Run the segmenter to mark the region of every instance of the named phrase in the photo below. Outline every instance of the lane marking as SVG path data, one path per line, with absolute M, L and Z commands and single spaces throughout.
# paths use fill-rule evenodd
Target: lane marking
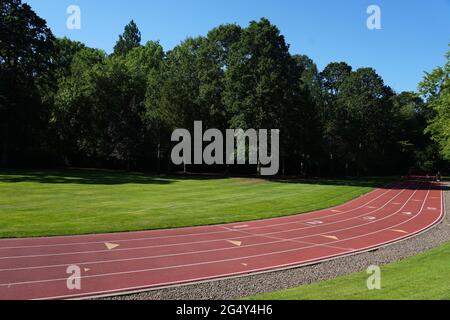
M 401 233 L 407 234 L 409 233 L 405 231 L 400 229 L 391 229 L 391 231 Z
M 41 299 L 47 299 L 67 297 L 86 296 L 91 296 L 98 293 L 117 292 L 135 288 L 145 288 L 160 287 L 169 284 L 186 283 L 196 281 L 203 279 L 211 279 L 211 277 L 205 277 L 201 278 L 187 279 L 183 281 L 170 282 L 136 287 L 101 291 L 75 295 L 65 295 L 57 297 L 46 297 Z M 87 276 L 85 278 L 92 278 L 123 274 L 140 273 L 164 269 L 170 269 L 189 266 L 193 266 L 244 259 L 245 257 L 239 257 L 225 260 L 213 261 L 176 266 L 172 266 L 149 269 L 120 272 Z M 253 272 L 260 270 L 276 270 L 276 268 L 299 265 L 300 261 L 286 264 L 250 270 Z M 17 285 L 33 283 L 39 283 L 61 281 L 66 281 L 66 277 L 59 279 L 53 279 L 15 283 L 12 285 Z M 300 248 L 263 254 L 253 256 L 249 256 L 246 258 L 250 258 L 290 252 L 303 250 L 307 248 Z M 423 209 L 428 197 L 430 190 L 429 190 L 418 213 L 413 217 L 406 221 L 390 227 L 391 228 L 404 224 L 419 216 Z M 391 230 L 388 228 L 378 230 L 370 233 L 345 239 L 339 242 L 360 238 L 372 234 L 379 233 L 386 230 Z M 368 246 L 354 251 L 356 252 L 362 251 L 369 248 L 378 247 L 384 244 L 391 243 L 402 239 L 399 239 L 386 241 L 376 245 Z M 330 254 L 332 255 L 325 256 L 320 259 L 316 258 L 301 262 L 303 265 L 311 261 L 323 261 L 324 259 L 339 256 L 342 254 Z M 416 232 L 418 233 L 429 228 L 442 218 L 443 211 L 442 210 L 440 217 L 431 224 Z M 240 273 L 238 271 L 233 273 L 217 275 L 218 276 L 236 275 Z M 0 286 L 5 286 L 5 284 L 0 284 Z M 316 247 L 319 245 L 314 245 L 312 247 Z M 418 191 L 417 189 L 414 194 Z
M 109 242 L 105 243 L 105 245 L 108 250 L 112 250 L 120 246 L 119 244 L 111 243 L 107 243 Z
M 92 292 L 88 294 L 66 295 L 38 298 L 41 299 L 60 299 L 66 297 L 84 297 L 102 294 L 103 295 L 108 294 L 112 294 L 130 290 L 143 291 L 152 288 L 164 287 L 176 285 L 182 283 L 195 283 L 204 280 L 210 280 L 212 277 L 199 277 L 197 278 L 186 279 L 182 281 L 176 281 L 161 283 L 157 285 L 153 284 L 144 285 L 132 287 Z M 310 262 L 317 261 L 317 257 L 312 259 L 306 260 L 299 265 L 299 262 L 287 263 L 270 267 L 256 268 L 245 272 L 255 273 L 287 268 L 291 266 L 299 266 L 306 265 Z M 442 199 L 441 208 L 442 208 L 440 217 L 431 224 L 417 231 L 417 234 L 429 228 L 442 218 L 444 211 L 443 212 L 444 207 L 443 198 Z M 223 277 L 238 276 L 244 273 L 235 272 L 233 273 L 224 273 L 217 276 L 218 278 Z M 332 254 L 321 258 L 323 259 L 331 259 L 340 255 L 338 254 Z M 416 216 L 398 225 L 400 225 L 408 222 L 419 216 L 423 208 L 423 204 L 421 209 Z M 396 240 L 386 241 L 377 245 L 379 246 L 401 240 L 401 238 Z M 354 251 L 361 251 L 375 247 L 373 246 L 367 246 Z M 388 229 L 383 229 L 372 233 L 377 233 Z
M 147 246 L 130 248 L 118 249 L 114 251 L 127 251 L 145 249 L 161 247 L 167 247 L 174 246 L 195 244 L 215 242 L 222 241 L 228 239 L 215 239 L 213 240 L 209 240 L 193 242 L 181 243 L 175 244 L 159 245 Z M 19 256 L 5 257 L 0 257 L 0 260 L 6 259 L 29 258 L 39 257 L 60 256 L 67 255 L 99 253 L 108 251 L 100 250 L 102 251 L 87 251 L 64 253 L 51 254 L 37 255 Z M 295 231 L 306 230 L 313 227 L 309 227 L 307 228 L 296 228 L 283 231 L 278 231 L 269 233 L 261 234 L 260 235 L 256 234 L 244 237 L 240 237 L 240 239 L 255 237 L 259 236 L 263 236 L 267 237 L 267 235 L 277 234 Z M 348 219 L 344 219 L 339 221 L 325 224 L 324 226 L 332 225 L 346 221 L 350 221 L 359 218 L 367 213 L 354 217 Z M 388 205 L 390 201 L 400 196 L 404 192 L 408 189 L 404 189 L 388 201 L 385 205 L 374 211 L 374 212 L 379 211 Z M 405 204 L 399 211 L 410 201 L 410 198 L 419 190 L 418 187 L 414 193 L 406 200 Z M 365 224 L 354 226 L 355 227 L 367 225 Z M 346 230 L 346 228 L 342 229 L 337 230 Z
M 249 227 L 249 225 L 240 225 L 239 226 L 235 226 L 232 228 L 236 229 L 239 229 Z
M 371 221 L 376 220 L 376 217 L 371 216 L 367 216 L 362 219 L 367 220 Z
M 84 268 L 85 273 L 86 272 L 88 272 L 92 269 L 88 268 Z
M 325 222 L 317 220 L 315 221 L 306 222 L 307 224 L 314 225 L 320 225 L 324 223 Z
M 403 212 L 404 215 L 408 215 L 409 216 L 414 214 L 411 212 Z
M 243 244 L 242 243 L 241 241 L 237 241 L 227 240 L 227 243 L 228 241 L 231 245 L 232 244 L 236 246 L 240 246 L 239 247 Z
M 438 209 L 434 207 L 429 207 L 426 209 L 434 211 Z
M 368 206 L 367 208 L 372 209 L 376 209 L 377 207 L 372 206 Z
M 339 240 L 339 238 L 335 236 L 323 235 L 321 236 L 323 237 L 334 240 Z

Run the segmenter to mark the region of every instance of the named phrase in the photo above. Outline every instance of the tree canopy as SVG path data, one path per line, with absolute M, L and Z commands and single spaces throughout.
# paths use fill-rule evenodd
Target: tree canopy
M 244 27 L 233 24 L 220 25 L 203 36 L 186 39 L 169 51 L 165 51 L 159 42 L 150 41 L 142 46 L 140 30 L 133 20 L 124 28 L 111 55 L 67 38 L 55 39 L 45 21 L 36 15 L 30 7 L 19 0 L 5 0 L 1 3 L 0 44 L 0 140 L 1 166 L 45 166 L 64 165 L 151 170 L 167 172 L 177 170 L 170 162 L 171 132 L 177 128 L 191 129 L 195 121 L 202 120 L 205 128 L 280 129 L 280 154 L 283 174 L 302 175 L 347 175 L 394 174 L 412 172 L 431 172 L 447 165 L 450 158 L 450 52 L 447 56 L 447 64 L 426 75 L 417 92 L 394 92 L 371 67 L 355 69 L 345 62 L 332 62 L 322 70 L 306 55 L 291 53 L 282 32 L 265 17 Z M 255 167 L 236 168 L 196 166 L 189 170 L 256 173 Z
M 119 55 L 125 55 L 134 48 L 139 47 L 141 43 L 141 33 L 138 27 L 132 19 L 129 24 L 125 26 L 123 34 L 119 36 L 119 38 L 114 48 L 114 54 Z
M 450 51 L 446 54 L 447 62 L 445 66 L 436 69 L 432 72 L 427 74 L 425 78 L 419 87 L 422 94 L 426 100 L 431 110 L 432 115 L 429 120 L 429 124 L 426 130 L 427 133 L 431 134 L 432 139 L 438 143 L 440 152 L 443 158 L 450 160 L 450 76 Z

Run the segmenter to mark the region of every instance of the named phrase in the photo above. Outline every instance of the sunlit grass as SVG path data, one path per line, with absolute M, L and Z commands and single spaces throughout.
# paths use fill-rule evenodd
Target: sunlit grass
M 374 186 L 386 183 L 387 179 L 376 179 L 352 181 L 333 180 L 311 181 L 271 181 L 256 179 L 230 178 L 204 178 L 162 177 L 104 171 L 73 170 L 58 172 L 0 172 L 0 237 L 16 237 L 79 234 L 154 229 L 201 225 L 252 220 L 301 213 L 337 205 L 348 201 L 372 190 Z
M 277 300 L 389 300 L 403 300 L 450 299 L 450 242 L 441 247 L 402 261 L 381 267 L 381 290 L 368 290 L 367 285 L 368 274 L 364 272 L 338 278 L 331 280 L 303 286 L 283 291 L 259 295 L 250 299 Z

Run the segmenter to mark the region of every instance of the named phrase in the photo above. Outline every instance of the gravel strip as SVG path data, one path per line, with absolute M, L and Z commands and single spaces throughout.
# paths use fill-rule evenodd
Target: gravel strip
M 356 272 L 365 271 L 369 265 L 383 265 L 401 260 L 410 257 L 439 246 L 450 241 L 450 189 L 448 184 L 446 188 L 445 195 L 447 214 L 444 220 L 438 225 L 427 232 L 407 240 L 393 244 L 375 251 L 349 256 L 310 266 L 231 279 L 227 279 L 151 291 L 128 295 L 112 297 L 104 299 L 125 300 L 205 300 L 209 299 L 220 300 L 238 299 L 242 297 L 282 290 L 303 285 L 334 278 Z

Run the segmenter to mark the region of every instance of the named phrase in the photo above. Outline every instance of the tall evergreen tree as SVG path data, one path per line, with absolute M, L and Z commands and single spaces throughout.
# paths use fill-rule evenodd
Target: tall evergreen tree
M 114 55 L 125 55 L 134 48 L 139 47 L 141 43 L 141 33 L 139 29 L 133 19 L 131 22 L 125 26 L 123 34 L 119 35 L 119 39 L 116 44 L 114 48 Z

